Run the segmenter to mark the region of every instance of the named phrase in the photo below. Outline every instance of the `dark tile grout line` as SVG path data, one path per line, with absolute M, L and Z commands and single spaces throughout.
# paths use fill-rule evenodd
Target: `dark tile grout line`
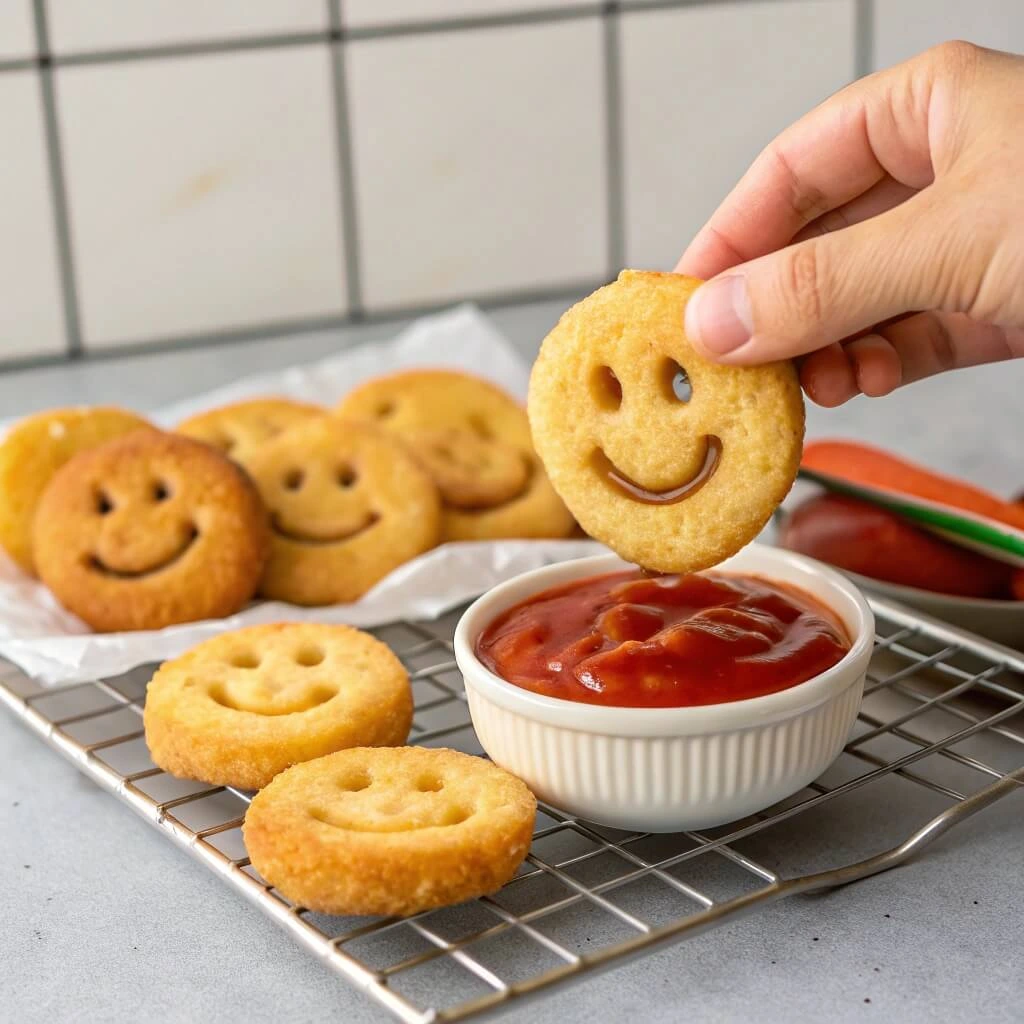
M 190 335 L 171 336 L 83 350 L 75 353 L 54 354 L 0 361 L 0 376 L 40 369 L 66 367 L 74 360 L 77 365 L 179 351 L 189 351 L 270 339 L 277 337 L 358 326 L 395 324 L 448 309 L 464 303 L 472 303 L 484 310 L 513 307 L 558 300 L 572 301 L 608 282 L 604 280 L 587 279 L 576 281 L 563 281 L 551 287 L 472 295 L 426 304 L 396 307 L 370 312 L 339 314 L 263 323 Z
M 388 310 L 368 315 L 363 305 L 355 177 L 342 41 L 574 20 L 602 15 L 604 43 L 609 279 L 613 278 L 625 260 L 623 141 L 622 137 L 620 16 L 639 11 L 710 5 L 721 0 L 643 0 L 626 8 L 617 0 L 580 7 L 570 7 L 346 30 L 342 28 L 341 0 L 326 0 L 329 31 L 67 55 L 57 58 L 50 56 L 44 0 L 32 0 L 39 57 L 0 62 L 0 71 L 39 68 L 65 323 L 67 353 L 0 361 L 0 372 L 15 372 L 35 367 L 57 365 L 79 358 L 99 359 L 269 337 L 286 332 L 305 332 L 366 322 L 381 322 L 444 308 L 448 302 Z M 57 115 L 53 68 L 58 67 L 173 56 L 182 56 L 320 43 L 329 41 L 342 218 L 340 234 L 345 258 L 349 313 L 341 315 L 262 323 L 251 327 L 135 342 L 100 350 L 83 349 L 66 186 Z M 871 59 L 872 0 L 856 0 L 857 72 Z M 575 287 L 561 284 L 554 289 L 494 294 L 476 299 L 484 307 L 575 294 Z
M 855 77 L 859 78 L 869 74 L 874 70 L 874 37 L 875 21 L 874 0 L 855 0 L 855 22 L 854 31 L 855 53 Z
M 613 280 L 625 263 L 624 180 L 624 153 L 621 76 L 621 37 L 616 5 L 608 4 L 603 18 L 606 154 L 609 278 Z
M 470 15 L 447 18 L 415 20 L 392 24 L 341 29 L 341 41 L 365 41 L 407 36 L 469 31 L 494 28 L 539 25 L 549 23 L 585 19 L 601 15 L 608 3 L 594 2 L 580 6 L 568 6 L 540 9 L 504 12 L 488 15 Z M 721 0 L 705 0 L 705 2 L 721 2 Z
M 583 7 L 567 7 L 481 16 L 404 22 L 397 24 L 345 29 L 332 18 L 329 29 L 290 33 L 274 33 L 261 36 L 215 38 L 206 40 L 66 53 L 55 55 L 43 51 L 36 57 L 0 63 L 0 72 L 11 67 L 37 66 L 69 67 L 176 57 L 183 57 L 304 46 L 335 42 L 366 41 L 398 37 L 548 23 L 592 17 L 601 13 L 603 4 L 596 3 Z
M 36 69 L 40 63 L 38 58 L 34 57 L 25 57 L 0 60 L 0 73 L 10 71 L 19 71 Z
M 340 198 L 340 237 L 345 263 L 347 299 L 351 317 L 357 320 L 363 318 L 364 306 L 362 290 L 361 257 L 359 245 L 359 216 L 356 193 L 355 168 L 346 72 L 345 48 L 339 44 L 331 44 L 329 57 L 331 70 L 334 125 L 336 138 L 337 180 Z M 332 28 L 340 27 L 342 15 L 341 0 L 326 0 L 329 20 Z
M 330 42 L 350 42 L 515 26 L 524 26 L 584 19 L 608 13 L 625 16 L 640 12 L 711 5 L 737 0 L 644 0 L 625 6 L 615 1 L 547 9 L 514 11 L 496 14 L 411 21 L 346 29 L 333 19 L 327 32 L 322 30 L 174 43 L 170 44 L 63 53 L 58 56 L 45 51 L 34 57 L 0 60 L 0 72 L 52 67 L 69 67 L 176 57 L 183 57 L 320 44 Z M 774 0 L 739 0 L 746 3 L 769 2 Z M 34 0 L 37 7 L 46 0 Z
M 44 120 L 44 129 L 53 213 L 65 330 L 66 357 L 72 359 L 78 358 L 83 350 L 80 325 L 77 288 L 72 249 L 66 183 L 56 107 L 55 87 L 52 70 L 43 66 L 39 78 Z M 37 48 L 44 57 L 50 50 L 44 0 L 34 0 L 33 11 Z
M 635 0 L 627 6 L 617 3 L 613 5 L 624 15 L 639 12 L 645 12 L 684 8 L 713 6 L 719 4 L 732 3 L 730 4 L 775 3 L 780 0 Z M 798 0 L 804 3 L 813 3 L 817 0 Z
M 330 40 L 331 33 L 317 30 L 312 32 L 271 34 L 264 36 L 221 38 L 145 46 L 43 55 L 36 59 L 41 66 L 51 66 L 59 68 L 133 62 L 174 57 L 186 57 L 243 52 L 265 49 L 277 49 L 322 44 Z

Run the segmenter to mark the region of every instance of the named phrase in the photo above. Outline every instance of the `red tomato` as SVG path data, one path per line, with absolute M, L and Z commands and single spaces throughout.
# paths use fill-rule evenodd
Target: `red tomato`
M 823 494 L 804 502 L 786 519 L 780 540 L 781 545 L 855 573 L 883 581 L 956 596 L 987 598 L 1009 598 L 1012 568 L 974 552 L 957 547 L 913 526 L 893 512 L 849 497 L 833 494 Z

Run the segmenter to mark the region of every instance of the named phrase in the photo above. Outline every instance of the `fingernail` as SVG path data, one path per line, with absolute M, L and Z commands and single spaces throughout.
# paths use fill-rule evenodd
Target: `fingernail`
M 685 312 L 685 327 L 688 337 L 710 353 L 722 355 L 733 351 L 750 340 L 753 330 L 749 298 L 744 277 L 738 273 L 715 279 L 699 287 L 688 303 Z

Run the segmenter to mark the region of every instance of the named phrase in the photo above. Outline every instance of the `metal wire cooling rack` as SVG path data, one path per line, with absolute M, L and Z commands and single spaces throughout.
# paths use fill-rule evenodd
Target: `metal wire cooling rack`
M 260 878 L 247 859 L 239 830 L 250 794 L 176 779 L 152 765 L 144 743 L 140 717 L 149 671 L 48 690 L 0 661 L 0 699 L 49 743 L 223 878 L 336 971 L 404 1022 L 462 1021 L 683 938 L 797 892 L 841 884 L 897 864 L 951 825 L 1024 783 L 1024 657 L 880 599 L 871 599 L 878 619 L 878 635 L 863 707 L 850 741 L 835 765 L 810 787 L 758 816 L 705 832 L 658 835 L 620 832 L 577 820 L 543 805 L 530 855 L 516 877 L 496 896 L 402 920 L 326 917 L 293 905 Z M 451 649 L 455 612 L 436 623 L 403 622 L 375 631 L 402 659 L 412 674 L 416 705 L 412 742 L 479 753 Z M 929 822 L 898 821 L 907 841 L 880 854 L 877 823 L 867 818 L 866 807 L 899 806 L 897 783 L 929 794 L 940 816 Z M 800 864 L 815 860 L 807 846 L 818 835 L 827 857 L 837 822 L 849 822 L 866 860 L 813 874 L 800 874 Z M 794 821 L 832 812 L 826 828 L 794 829 Z M 878 798 L 867 804 L 862 798 L 866 786 Z

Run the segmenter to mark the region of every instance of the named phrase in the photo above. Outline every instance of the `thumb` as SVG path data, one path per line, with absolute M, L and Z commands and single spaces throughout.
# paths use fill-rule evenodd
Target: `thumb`
M 957 225 L 963 218 L 948 216 L 940 200 L 922 193 L 884 214 L 826 235 L 803 241 L 730 269 L 699 287 L 686 305 L 685 324 L 688 338 L 712 360 L 737 364 L 754 364 L 795 357 L 824 347 L 912 309 L 958 309 L 960 295 L 969 295 L 984 271 L 985 261 L 978 251 L 978 238 L 965 237 Z

